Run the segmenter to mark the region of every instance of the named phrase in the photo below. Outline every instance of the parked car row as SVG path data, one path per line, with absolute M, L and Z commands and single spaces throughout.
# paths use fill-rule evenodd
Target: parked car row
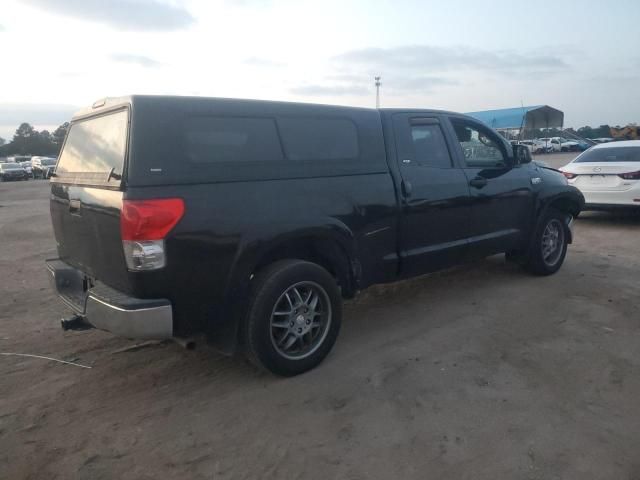
M 0 181 L 24 180 L 28 180 L 29 176 L 24 168 L 18 163 L 10 162 L 12 163 L 0 163 Z
M 580 140 L 570 140 L 563 137 L 549 137 L 537 139 L 547 147 L 547 151 L 552 152 L 574 152 L 586 150 L 592 146 L 587 142 Z
M 517 141 L 511 143 L 525 145 L 533 155 L 537 154 L 563 152 L 577 152 L 584 151 L 590 148 L 592 145 L 586 141 L 580 140 L 571 140 L 561 137 L 547 137 L 543 138 Z
M 525 140 L 518 142 L 521 144 L 527 146 L 532 154 L 551 153 L 554 149 L 549 145 L 544 142 L 537 139 L 531 140 Z
M 55 168 L 57 159 L 55 157 L 37 156 L 12 156 L 0 161 L 0 181 L 21 180 L 28 180 L 29 178 L 38 179 L 36 178 L 46 179 L 50 178 Z
M 34 179 L 39 178 L 48 179 L 54 171 L 57 159 L 52 157 L 44 157 L 36 156 L 32 158 L 31 165 L 33 173 L 32 174 Z

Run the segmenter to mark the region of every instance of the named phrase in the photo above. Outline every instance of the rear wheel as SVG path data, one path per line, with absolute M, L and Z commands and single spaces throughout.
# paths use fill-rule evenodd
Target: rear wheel
M 569 234 L 566 222 L 566 215 L 554 209 L 549 209 L 541 221 L 537 230 L 525 265 L 528 270 L 537 275 L 549 275 L 554 273 L 559 270 L 563 263 L 567 252 L 567 243 Z
M 272 264 L 256 275 L 249 310 L 243 326 L 244 343 L 247 356 L 253 363 L 278 375 L 289 376 L 300 374 L 311 369 L 320 364 L 332 348 L 339 332 L 342 314 L 340 293 L 334 278 L 323 268 L 313 263 L 299 260 L 284 260 Z

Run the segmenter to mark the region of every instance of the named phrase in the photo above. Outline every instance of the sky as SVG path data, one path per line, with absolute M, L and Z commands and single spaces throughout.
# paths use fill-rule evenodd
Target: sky
M 3 64 L 0 86 L 0 137 L 10 140 L 19 123 L 27 121 L 39 128 L 52 129 L 70 118 L 75 110 L 105 96 L 133 94 L 170 94 L 265 99 L 375 107 L 374 75 L 382 76 L 381 106 L 390 107 L 438 108 L 463 112 L 526 105 L 548 104 L 565 112 L 565 127 L 640 122 L 640 10 L 636 0 L 598 1 L 541 0 L 479 1 L 469 0 L 4 0 L 0 9 L 0 54 Z

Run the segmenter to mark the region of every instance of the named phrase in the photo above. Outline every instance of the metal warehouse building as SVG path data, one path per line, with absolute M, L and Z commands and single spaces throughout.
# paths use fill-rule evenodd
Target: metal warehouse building
M 531 106 L 502 109 L 470 112 L 466 113 L 504 134 L 509 138 L 521 132 L 526 139 L 526 132 L 537 129 L 554 128 L 563 129 L 564 116 L 563 112 L 547 105 Z

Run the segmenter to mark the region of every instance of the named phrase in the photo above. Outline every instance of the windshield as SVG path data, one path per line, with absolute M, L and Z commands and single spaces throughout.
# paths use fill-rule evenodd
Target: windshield
M 586 151 L 576 158 L 575 163 L 598 162 L 640 162 L 640 147 L 614 147 L 610 148 L 593 148 Z
M 126 146 L 126 141 L 128 113 L 125 109 L 117 112 L 72 123 L 63 149 L 61 153 L 56 172 L 58 181 L 65 181 L 70 180 L 77 183 L 104 184 L 117 184 L 123 169 Z M 113 177 L 110 173 L 114 173 Z
M 47 166 L 54 166 L 56 163 L 56 159 L 42 159 L 41 162 L 42 165 Z

